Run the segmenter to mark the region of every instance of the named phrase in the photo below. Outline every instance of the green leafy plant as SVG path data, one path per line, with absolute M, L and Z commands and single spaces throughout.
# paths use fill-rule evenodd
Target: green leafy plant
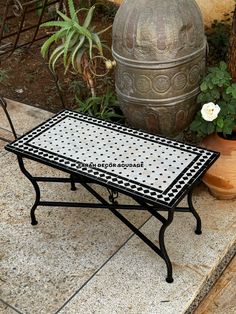
M 198 133 L 198 135 L 202 137 L 215 132 L 222 132 L 224 135 L 231 134 L 236 124 L 236 84 L 232 83 L 232 79 L 229 72 L 228 72 L 226 63 L 222 61 L 217 67 L 210 67 L 206 75 L 203 79 L 200 88 L 201 92 L 198 96 L 197 101 L 201 105 L 201 109 L 198 111 L 194 120 L 190 125 L 190 129 Z
M 84 99 L 88 96 L 87 94 L 87 90 L 85 82 L 81 79 L 76 79 L 78 78 L 71 80 L 69 84 L 68 90 L 70 94 L 73 98 L 73 103 L 74 105 L 77 101 L 76 100 L 77 98 Z
M 219 63 L 220 60 L 226 60 L 229 46 L 229 41 L 231 25 L 230 21 L 231 19 L 230 14 L 226 13 L 224 19 L 220 21 L 216 20 L 214 20 L 211 26 L 211 28 L 207 28 L 206 31 L 207 40 L 209 47 L 209 56 L 208 60 L 209 60 L 211 64 L 215 64 Z
M 82 93 L 86 86 L 85 87 L 84 81 L 75 79 L 76 80 L 71 81 L 69 87 L 69 91 L 73 92 L 73 94 L 77 95 Z
M 79 106 L 77 109 L 79 112 L 88 114 L 89 115 L 100 118 L 105 120 L 112 121 L 122 122 L 124 117 L 121 113 L 118 101 L 116 95 L 109 89 L 108 88 L 105 95 L 101 96 L 91 97 L 87 98 L 85 101 L 81 101 L 78 97 L 76 99 Z
M 86 82 L 91 91 L 92 96 L 95 96 L 95 93 L 93 75 L 94 69 L 91 69 L 91 66 L 97 66 L 91 62 L 96 51 L 96 55 L 103 56 L 103 45 L 100 39 L 99 35 L 109 29 L 109 27 L 99 32 L 95 32 L 91 25 L 92 18 L 95 8 L 94 4 L 90 9 L 82 8 L 76 10 L 74 5 L 73 0 L 68 0 L 68 4 L 70 17 L 67 16 L 59 10 L 57 12 L 62 21 L 50 21 L 41 25 L 41 27 L 56 27 L 57 29 L 46 41 L 41 48 L 41 53 L 44 58 L 46 57 L 52 44 L 54 43 L 59 44 L 52 52 L 49 59 L 49 65 L 53 72 L 55 69 L 55 65 L 59 58 L 63 58 L 63 62 L 65 69 L 65 74 L 70 67 L 77 73 L 81 75 Z M 84 17 L 79 15 L 85 12 L 86 10 L 88 14 Z M 83 23 L 79 22 L 83 19 Z
M 40 16 L 42 12 L 43 2 L 42 0 L 39 0 L 34 3 L 35 7 L 35 11 L 37 16 Z

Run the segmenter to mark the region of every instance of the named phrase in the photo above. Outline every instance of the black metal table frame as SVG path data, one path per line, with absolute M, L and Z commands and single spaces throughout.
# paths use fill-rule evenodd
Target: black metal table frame
M 187 195 L 188 207 L 177 207 L 170 209 L 164 206 L 159 207 L 153 202 L 147 202 L 140 197 L 135 197 L 132 193 L 121 190 L 118 188 L 115 189 L 107 184 L 102 183 L 74 173 L 54 165 L 51 165 L 42 161 L 42 163 L 51 166 L 71 175 L 67 178 L 55 177 L 44 177 L 32 176 L 29 171 L 25 167 L 23 157 L 34 160 L 38 162 L 38 160 L 22 154 L 17 154 L 18 162 L 22 173 L 29 179 L 33 186 L 36 194 L 35 201 L 30 212 L 32 225 L 36 225 L 38 223 L 35 216 L 35 211 L 38 206 L 78 207 L 85 208 L 104 208 L 108 209 L 129 228 L 163 259 L 167 268 L 167 275 L 166 280 L 169 284 L 173 282 L 173 274 L 172 265 L 165 246 L 165 232 L 168 226 L 173 222 L 174 212 L 190 212 L 196 218 L 196 226 L 195 233 L 199 235 L 202 233 L 201 228 L 201 221 L 200 217 L 194 208 L 192 200 L 192 193 L 195 185 L 200 182 L 201 178 L 195 181 L 195 184 L 188 189 L 182 198 Z M 101 203 L 90 203 L 58 201 L 41 201 L 41 196 L 39 182 L 71 183 L 71 190 L 76 190 L 76 183 L 79 183 Z M 159 231 L 159 247 L 156 245 L 127 219 L 118 211 L 119 209 L 134 210 L 146 210 L 150 213 L 162 223 L 162 225 Z M 94 183 L 106 187 L 109 193 L 109 202 L 89 185 L 89 183 Z M 136 205 L 119 204 L 117 200 L 119 192 L 130 197 L 138 204 Z M 167 219 L 158 212 L 163 211 L 169 212 L 168 213 Z

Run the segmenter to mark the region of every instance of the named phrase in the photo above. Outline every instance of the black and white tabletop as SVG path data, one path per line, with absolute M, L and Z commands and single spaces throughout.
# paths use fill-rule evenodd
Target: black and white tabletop
M 69 172 L 91 178 L 96 181 L 143 198 L 147 200 L 172 209 L 194 183 L 218 157 L 218 153 L 151 134 L 88 116 L 69 110 L 64 110 L 7 146 L 6 149 L 20 155 L 34 159 Z

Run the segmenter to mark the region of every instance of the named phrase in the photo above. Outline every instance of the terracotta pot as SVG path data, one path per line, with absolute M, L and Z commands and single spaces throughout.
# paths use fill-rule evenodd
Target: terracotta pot
M 211 192 L 216 198 L 221 199 L 231 199 L 236 198 L 236 140 L 231 140 L 225 139 L 221 137 L 216 133 L 206 137 L 203 141 L 202 146 L 209 149 L 220 152 L 221 154 L 219 158 L 211 167 L 206 173 L 203 178 L 203 182 L 207 185 Z

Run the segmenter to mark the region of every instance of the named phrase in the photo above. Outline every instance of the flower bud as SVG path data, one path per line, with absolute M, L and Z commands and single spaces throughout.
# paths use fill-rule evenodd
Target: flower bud
M 111 61 L 113 60 L 106 60 L 105 63 L 106 68 L 109 70 L 110 70 L 116 65 L 116 61 L 115 60 Z

